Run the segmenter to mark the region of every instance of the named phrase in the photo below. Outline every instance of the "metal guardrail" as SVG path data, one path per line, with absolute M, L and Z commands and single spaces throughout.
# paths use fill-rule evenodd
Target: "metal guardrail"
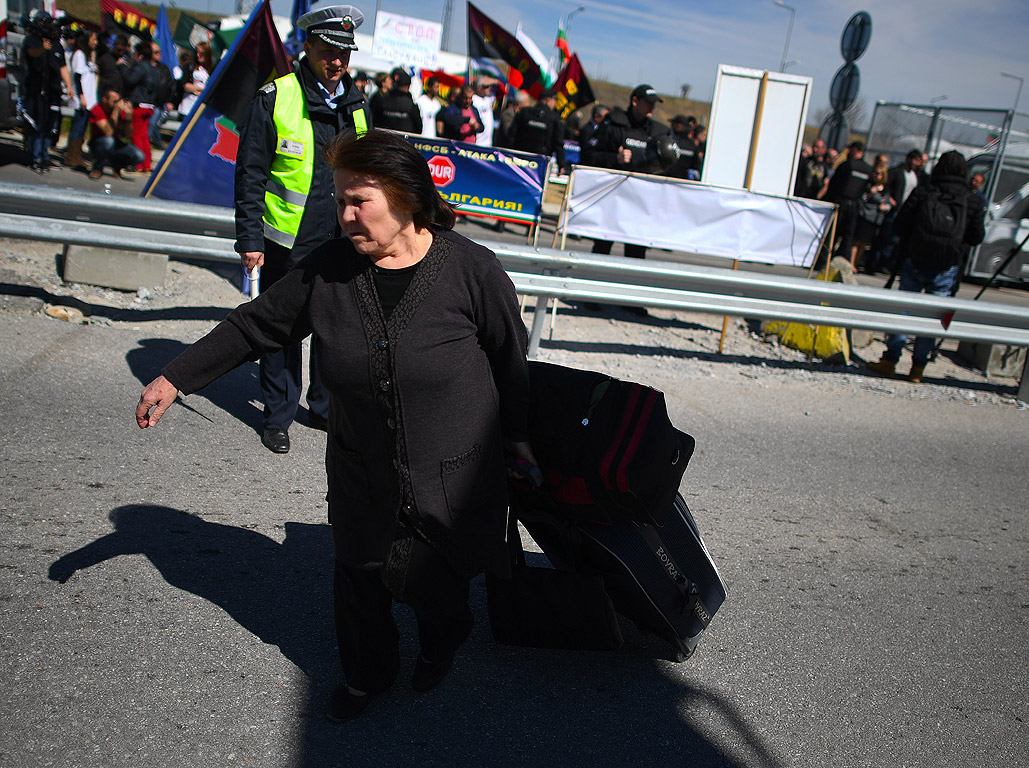
M 530 334 L 530 355 L 536 355 L 541 338 L 550 299 L 569 299 L 636 306 L 672 308 L 727 315 L 894 332 L 1029 347 L 1029 309 L 1006 304 L 941 297 L 763 273 L 598 255 L 480 240 L 497 254 L 520 294 L 539 296 Z M 235 262 L 233 213 L 230 209 L 87 192 L 76 193 L 73 199 L 55 197 L 53 189 L 0 182 L 0 235 L 29 239 L 163 253 L 180 258 Z M 1024 376 L 1023 389 L 1029 388 Z

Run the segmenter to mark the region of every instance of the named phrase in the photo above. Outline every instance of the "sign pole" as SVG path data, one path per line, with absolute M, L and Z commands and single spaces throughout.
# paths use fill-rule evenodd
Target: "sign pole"
M 765 96 L 769 78 L 769 74 L 766 70 L 762 77 L 758 97 L 754 127 L 751 140 L 750 151 L 745 179 L 745 187 L 750 191 L 756 157 L 765 100 Z M 728 324 L 729 316 L 724 315 L 718 350 L 719 354 L 723 353 Z M 732 268 L 735 272 L 738 268 L 739 259 L 734 259 Z

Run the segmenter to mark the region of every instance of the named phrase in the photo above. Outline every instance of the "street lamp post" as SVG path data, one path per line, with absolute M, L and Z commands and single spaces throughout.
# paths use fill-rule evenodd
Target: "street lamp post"
M 1024 78 L 1004 72 L 999 73 L 1004 77 L 1016 80 L 1020 83 L 1019 84 L 1013 109 L 1013 112 L 1017 112 L 1017 110 L 1024 82 Z
M 573 17 L 577 14 L 586 10 L 585 6 L 580 6 L 574 10 L 567 15 L 565 21 L 565 27 L 564 27 L 566 34 L 570 31 L 571 21 Z
M 780 72 L 784 73 L 789 63 L 797 63 L 788 61 L 788 55 L 796 11 L 796 9 L 788 5 L 781 0 L 775 0 L 774 5 L 790 11 L 790 20 L 782 59 L 780 68 Z

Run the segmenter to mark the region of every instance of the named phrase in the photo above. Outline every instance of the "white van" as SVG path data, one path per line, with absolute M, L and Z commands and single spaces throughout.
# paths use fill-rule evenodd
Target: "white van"
M 983 279 L 991 277 L 1004 262 L 1012 250 L 1029 235 L 1029 142 L 1008 143 L 1002 162 L 1000 173 L 993 196 L 994 203 L 988 206 L 986 217 L 986 236 L 967 271 L 968 275 Z M 1026 248 L 1016 255 L 997 278 L 1004 281 L 1029 281 L 1029 242 Z M 984 188 L 990 188 L 996 160 L 996 152 L 986 152 L 969 157 L 969 174 L 982 173 L 986 180 Z

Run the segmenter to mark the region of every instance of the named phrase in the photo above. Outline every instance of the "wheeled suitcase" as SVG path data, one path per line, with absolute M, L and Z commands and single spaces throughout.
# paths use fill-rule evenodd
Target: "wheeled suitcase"
M 555 516 L 549 510 L 544 497 L 530 493 L 518 493 L 516 501 L 516 514 L 556 568 L 586 575 L 600 575 L 616 611 L 643 629 L 667 640 L 672 644 L 674 660 L 681 661 L 689 658 L 726 596 L 726 588 L 688 507 L 681 495 L 676 494 L 672 510 L 661 527 L 638 521 L 620 521 L 609 525 L 568 521 Z

